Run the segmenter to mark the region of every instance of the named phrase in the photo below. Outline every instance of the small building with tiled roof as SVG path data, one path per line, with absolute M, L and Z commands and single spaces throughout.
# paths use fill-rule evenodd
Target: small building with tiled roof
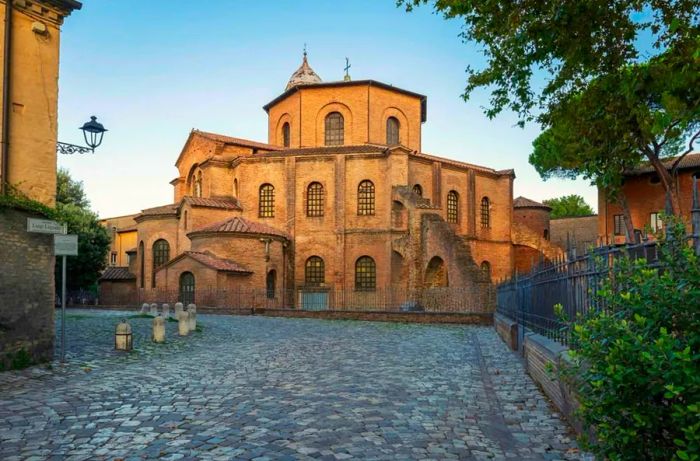
M 428 289 L 451 287 L 462 289 L 459 302 L 483 303 L 493 308 L 493 287 L 490 281 L 512 275 L 514 265 L 512 234 L 514 170 L 492 168 L 424 152 L 421 126 L 427 122 L 427 96 L 372 79 L 321 81 L 305 55 L 282 93 L 264 106 L 269 134 L 263 142 L 192 129 L 176 158 L 172 203 L 143 210 L 134 219 L 136 226 L 136 253 L 130 261 L 139 302 L 189 300 L 218 305 L 230 302 L 202 293 L 263 292 L 248 302 L 253 306 L 304 307 L 305 293 L 337 291 L 336 299 L 364 300 L 379 291 L 396 293 L 391 302 L 400 304 Z M 465 301 L 463 292 L 474 294 Z

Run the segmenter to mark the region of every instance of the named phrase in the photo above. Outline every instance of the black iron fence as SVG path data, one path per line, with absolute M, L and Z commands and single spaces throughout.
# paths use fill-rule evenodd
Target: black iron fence
M 605 309 L 604 301 L 598 295 L 603 281 L 610 277 L 610 270 L 617 259 L 626 255 L 633 259 L 643 258 L 650 267 L 657 266 L 660 262 L 657 242 L 646 242 L 640 244 L 624 246 L 608 246 L 591 249 L 587 255 L 571 259 L 563 258 L 541 264 L 533 269 L 529 274 L 518 275 L 497 285 L 497 312 L 517 322 L 523 328 L 519 329 L 521 335 L 525 328 L 564 344 L 569 344 L 569 334 L 568 323 L 580 314 L 585 315 L 591 309 Z

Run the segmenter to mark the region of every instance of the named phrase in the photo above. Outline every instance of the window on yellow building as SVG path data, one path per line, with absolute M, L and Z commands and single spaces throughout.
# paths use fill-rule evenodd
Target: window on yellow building
M 264 218 L 270 217 L 274 217 L 274 187 L 270 184 L 264 184 L 260 186 L 259 193 L 259 217 Z
M 111 252 L 110 257 L 110 265 L 115 266 L 116 266 L 117 262 L 117 253 L 115 252 Z
M 459 220 L 459 214 L 458 210 L 459 206 L 459 200 L 458 193 L 453 190 L 448 193 L 447 198 L 447 223 L 457 223 Z
M 325 119 L 325 145 L 327 146 L 344 145 L 344 117 L 338 112 L 332 112 L 327 115 Z
M 488 197 L 483 197 L 481 201 L 481 228 L 490 228 L 490 201 Z
M 323 284 L 325 281 L 325 264 L 323 259 L 317 256 L 312 256 L 307 259 L 305 266 L 305 284 L 311 286 L 317 286 Z
M 355 270 L 355 289 L 358 291 L 372 291 L 376 289 L 376 265 L 374 260 L 368 256 L 362 256 L 356 261 Z
M 283 145 L 285 147 L 290 147 L 290 124 L 286 121 L 283 125 L 282 129 Z
M 307 216 L 312 217 L 317 217 L 324 216 L 324 189 L 322 184 L 318 182 L 312 182 L 307 189 Z
M 393 117 L 388 117 L 386 124 L 386 144 L 391 145 L 399 144 L 400 140 L 399 133 L 400 124 L 397 118 Z
M 373 182 L 369 180 L 363 180 L 358 187 L 358 209 L 357 214 L 361 216 L 375 215 L 375 188 Z

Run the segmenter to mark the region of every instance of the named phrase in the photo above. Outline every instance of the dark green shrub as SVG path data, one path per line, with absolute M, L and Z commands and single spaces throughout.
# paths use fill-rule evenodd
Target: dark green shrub
M 595 430 L 595 441 L 586 441 L 587 448 L 602 457 L 612 460 L 700 460 L 700 266 L 697 257 L 684 239 L 685 229 L 680 222 L 668 222 L 667 237 L 660 242 L 660 268 L 650 268 L 645 261 L 623 258 L 614 264 L 612 275 L 603 285 L 600 296 L 607 308 L 576 320 L 572 332 L 572 350 L 573 366 L 565 372 L 575 383 L 581 405 L 579 413 L 583 421 Z

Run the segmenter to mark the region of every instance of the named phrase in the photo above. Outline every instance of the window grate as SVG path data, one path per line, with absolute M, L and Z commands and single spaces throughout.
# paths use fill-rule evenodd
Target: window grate
M 355 272 L 355 289 L 359 291 L 374 291 L 376 288 L 376 265 L 374 260 L 368 256 L 362 256 L 356 261 Z
M 318 182 L 312 182 L 307 189 L 307 217 L 317 217 L 324 216 L 324 190 L 323 185 Z
M 344 117 L 338 112 L 332 112 L 325 117 L 325 145 L 327 146 L 344 145 Z
M 259 217 L 264 218 L 270 217 L 274 217 L 274 187 L 270 184 L 264 184 L 260 186 L 259 193 Z
M 483 197 L 481 201 L 481 228 L 490 228 L 490 201 L 488 197 Z
M 317 286 L 325 283 L 325 264 L 323 259 L 317 256 L 312 256 L 307 259 L 305 266 L 305 284 L 312 286 Z
M 447 196 L 447 223 L 457 223 L 459 219 L 458 206 L 459 198 L 458 200 L 458 195 L 456 191 L 450 191 Z
M 358 209 L 357 214 L 361 216 L 375 215 L 375 188 L 373 182 L 369 180 L 363 180 L 358 187 Z

